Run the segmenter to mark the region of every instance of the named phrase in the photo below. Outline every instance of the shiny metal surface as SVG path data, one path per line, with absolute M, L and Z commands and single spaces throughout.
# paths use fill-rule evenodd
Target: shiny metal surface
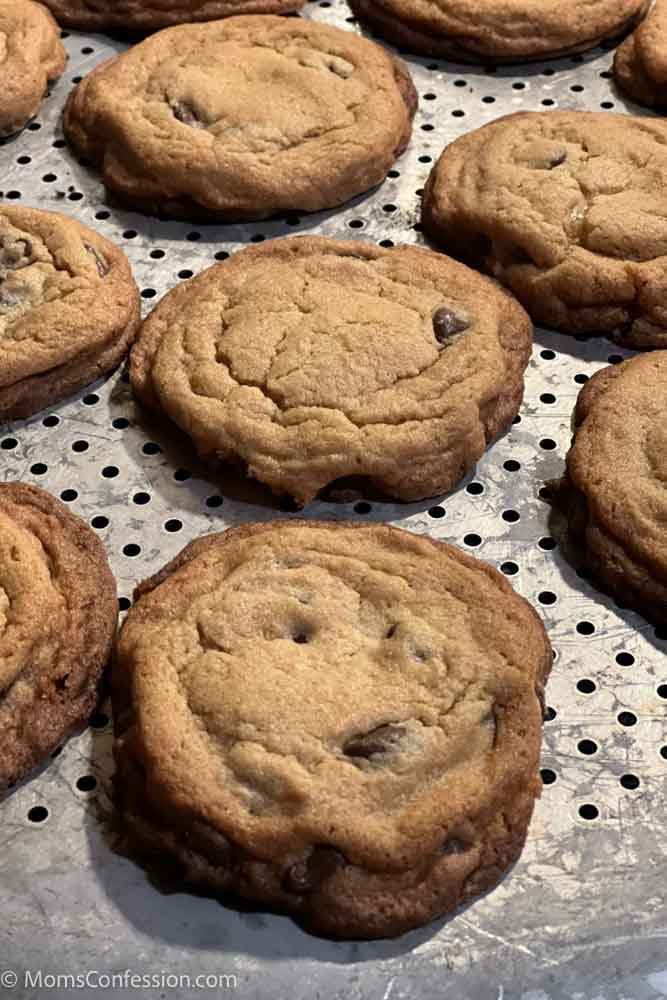
M 156 981 L 133 991 L 147 997 L 200 997 L 210 991 L 193 983 L 196 975 L 235 975 L 237 993 L 251 1000 L 274 998 L 370 1000 L 656 1000 L 667 995 L 666 843 L 667 705 L 656 689 L 667 680 L 666 632 L 656 631 L 635 614 L 621 610 L 580 577 L 560 548 L 560 528 L 538 495 L 543 482 L 561 472 L 572 408 L 583 376 L 628 353 L 601 339 L 586 342 L 538 330 L 520 422 L 485 455 L 474 476 L 441 502 L 404 505 L 315 503 L 304 516 L 385 520 L 459 544 L 508 572 L 515 586 L 542 611 L 557 655 L 547 697 L 554 716 L 545 726 L 543 764 L 547 781 L 523 857 L 499 888 L 455 917 L 393 941 L 339 944 L 310 937 L 287 918 L 236 909 L 183 893 L 162 896 L 139 866 L 110 852 L 105 833 L 109 808 L 111 726 L 102 718 L 0 806 L 0 887 L 4 918 L 0 925 L 0 968 L 16 971 L 19 984 L 0 978 L 0 996 L 71 997 L 69 984 L 33 976 L 93 973 L 82 994 L 121 997 L 132 993 L 98 977 L 110 973 L 192 976 L 192 984 Z M 610 51 L 539 65 L 508 67 L 495 72 L 407 57 L 422 100 L 411 146 L 383 187 L 336 212 L 247 226 L 172 225 L 107 206 L 101 184 L 62 145 L 59 116 L 71 82 L 124 46 L 103 36 L 69 35 L 70 65 L 30 130 L 0 149 L 3 197 L 67 212 L 121 243 L 131 259 L 147 307 L 178 281 L 251 240 L 307 230 L 351 238 L 418 242 L 419 190 L 443 144 L 465 131 L 512 110 L 549 107 L 627 109 L 609 79 Z M 291 516 L 273 507 L 267 495 L 215 477 L 194 462 L 186 444 L 144 417 L 119 374 L 50 412 L 0 430 L 0 478 L 36 483 L 63 497 L 74 512 L 92 521 L 107 545 L 122 598 L 196 535 L 249 520 Z M 356 31 L 343 1 L 310 5 L 307 14 Z M 76 782 L 92 775 L 94 789 L 81 791 Z

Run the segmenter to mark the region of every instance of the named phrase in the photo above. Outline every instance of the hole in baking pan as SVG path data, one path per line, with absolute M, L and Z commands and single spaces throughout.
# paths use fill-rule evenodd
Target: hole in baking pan
M 590 821 L 595 820 L 599 815 L 599 809 L 593 804 L 588 803 L 581 805 L 578 811 L 581 818 Z
M 112 422 L 112 427 L 119 430 L 126 429 L 129 425 L 129 420 L 124 417 L 117 417 Z
M 520 515 L 518 511 L 511 509 L 509 509 L 502 512 L 502 519 L 508 523 L 517 523 L 520 519 Z
M 595 741 L 588 739 L 583 739 L 578 742 L 577 747 L 580 753 L 587 756 L 594 755 L 598 750 L 598 746 Z
M 596 689 L 596 684 L 592 680 L 587 678 L 583 678 L 577 682 L 577 690 L 582 693 L 587 694 L 593 693 Z
M 144 505 L 150 502 L 151 498 L 149 493 L 141 491 L 133 495 L 133 502 L 138 505 Z
M 82 400 L 83 404 L 87 406 L 91 406 L 97 404 L 99 401 L 99 397 L 96 393 L 91 393 L 84 396 Z
M 160 445 L 155 442 L 149 441 L 142 446 L 142 450 L 143 454 L 148 455 L 153 455 L 161 453 L 162 449 Z
M 92 775 L 82 775 L 76 782 L 76 786 L 79 791 L 85 792 L 89 792 L 95 789 L 97 785 L 97 779 Z
M 617 717 L 618 722 L 625 727 L 631 727 L 637 724 L 637 716 L 633 712 L 627 711 L 622 711 Z
M 667 699 L 667 684 L 660 684 L 657 689 L 657 693 L 660 698 Z
M 60 418 L 55 414 L 51 414 L 44 418 L 42 421 L 43 426 L 49 428 L 57 426 L 60 422 Z
M 475 481 L 468 484 L 466 488 L 467 493 L 474 496 L 481 495 L 484 491 L 484 487 L 482 483 Z
M 187 469 L 180 468 L 176 470 L 173 475 L 174 479 L 179 482 L 185 482 L 191 478 L 191 472 Z
M 553 550 L 558 545 L 555 539 L 549 536 L 546 536 L 538 540 L 538 546 L 542 549 L 546 551 Z
M 157 293 L 155 289 L 150 287 L 142 289 L 141 294 L 142 298 L 146 299 L 150 299 L 155 297 Z
M 514 562 L 510 561 L 506 561 L 501 564 L 500 568 L 503 573 L 510 576 L 518 574 L 519 569 L 518 565 Z
M 469 533 L 465 535 L 463 540 L 466 545 L 470 547 L 475 547 L 479 546 L 482 542 L 482 538 L 478 534 L 474 533 Z
M 640 780 L 635 774 L 628 773 L 621 776 L 620 781 L 622 787 L 629 790 L 636 790 L 640 785 Z
M 428 513 L 430 517 L 437 519 L 443 518 L 446 514 L 445 508 L 440 505 L 435 505 L 428 509 Z
M 82 453 L 88 450 L 89 446 L 89 442 L 83 439 L 80 439 L 73 442 L 71 447 L 74 452 L 78 453 Z
M 540 396 L 540 400 L 541 402 L 549 405 L 553 405 L 557 400 L 555 395 L 551 393 L 542 393 Z
M 78 498 L 78 492 L 73 489 L 66 489 L 60 492 L 60 499 L 65 502 L 72 502 Z
M 150 259 L 163 259 L 165 256 L 165 252 L 161 249 L 155 249 L 150 252 Z
M 206 506 L 212 509 L 222 506 L 223 502 L 223 497 L 217 494 L 207 497 L 206 502 Z
M 543 591 L 538 594 L 538 600 L 540 604 L 549 606 L 555 604 L 557 600 L 557 596 L 553 592 L 547 591 Z
M 540 447 L 544 450 L 554 450 L 557 446 L 556 442 L 550 438 L 542 438 L 539 443 Z
M 119 611 L 127 611 L 131 607 L 131 603 L 129 599 L 125 597 L 118 598 L 118 603 Z
M 101 729 L 108 725 L 110 720 L 108 715 L 101 711 L 96 711 L 91 716 L 89 720 L 89 726 L 95 729 Z
M 372 509 L 371 504 L 365 501 L 361 501 L 356 503 L 353 508 L 355 513 L 364 515 L 370 513 Z
M 521 466 L 519 462 L 515 460 L 506 460 L 503 464 L 503 468 L 507 471 L 511 472 L 515 472 L 520 470 Z
M 556 780 L 556 773 L 552 770 L 548 768 L 543 768 L 540 772 L 541 778 L 544 785 L 548 785 L 553 784 Z
M 595 630 L 595 626 L 591 622 L 587 621 L 581 621 L 577 623 L 576 628 L 577 633 L 581 635 L 588 636 L 594 634 Z
M 92 518 L 91 523 L 92 527 L 98 529 L 103 529 L 109 525 L 109 520 L 106 516 L 102 515 L 97 515 Z
M 128 557 L 133 558 L 137 556 L 141 553 L 141 548 L 138 544 L 134 543 L 128 543 L 123 547 L 122 551 L 124 555 Z
M 44 475 L 48 470 L 48 466 L 44 463 L 34 463 L 30 468 L 31 474 L 38 476 Z
M 174 533 L 179 531 L 182 529 L 183 525 L 182 521 L 175 518 L 166 520 L 164 527 L 167 532 Z
M 28 812 L 27 816 L 29 821 L 36 824 L 44 822 L 48 818 L 49 814 L 48 809 L 43 806 L 33 806 Z
M 547 706 L 544 717 L 546 721 L 553 721 L 557 716 L 557 712 L 552 706 Z
M 589 376 L 585 373 L 577 373 L 574 377 L 575 383 L 583 385 L 589 380 Z
M 186 280 L 193 277 L 193 272 L 188 269 L 183 269 L 178 272 L 178 278 L 182 280 Z

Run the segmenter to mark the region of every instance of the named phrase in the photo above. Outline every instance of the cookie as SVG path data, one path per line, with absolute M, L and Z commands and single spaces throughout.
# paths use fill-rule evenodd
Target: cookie
M 126 354 L 140 323 L 140 299 L 127 258 L 115 245 L 73 219 L 60 214 L 31 208 L 2 205 L 0 209 L 0 420 L 23 419 L 60 400 L 114 368 Z
M 490 272 L 516 295 L 535 321 L 570 334 L 605 334 L 618 342 L 640 348 L 667 346 L 667 127 L 659 120 L 609 113 L 554 111 L 509 115 L 463 136 L 446 148 L 431 173 L 424 192 L 423 223 L 430 237 L 448 253 Z
M 145 322 L 129 359 L 133 391 L 145 405 L 166 415 L 190 436 L 200 456 L 211 463 L 241 461 L 250 476 L 305 505 L 326 485 L 348 476 L 366 476 L 379 491 L 402 500 L 415 500 L 451 490 L 483 453 L 488 443 L 509 426 L 519 407 L 532 340 L 532 326 L 521 306 L 492 282 L 442 255 L 412 247 L 385 249 L 372 244 L 313 237 L 273 240 L 240 252 L 168 293 Z
M 44 760 L 89 716 L 95 705 L 99 679 L 109 657 L 117 619 L 116 589 L 103 546 L 90 528 L 44 490 L 17 483 L 0 483 L 0 795 Z
M 584 51 L 631 28 L 646 9 L 646 0 L 555 0 L 449 0 L 445 3 L 440 0 L 349 0 L 353 11 L 390 41 L 402 48 L 426 55 L 449 58 L 465 62 L 491 61 L 498 63 L 540 60 Z
M 58 78 L 65 69 L 68 55 L 61 41 L 59 29 L 53 17 L 43 5 L 29 0 L 0 0 L 0 136 L 8 136 L 20 131 L 37 112 L 47 92 L 49 82 Z
M 567 475 L 556 487 L 556 503 L 567 511 L 572 537 L 582 545 L 585 560 L 592 573 L 624 606 L 631 606 L 656 622 L 667 623 L 667 545 L 664 528 L 667 512 L 665 493 L 667 438 L 663 417 L 667 403 L 667 352 L 657 351 L 602 369 L 588 381 L 578 397 L 575 413 L 575 436 L 567 458 Z
M 187 22 L 207 21 L 242 14 L 282 14 L 299 10 L 306 0 L 115 0 L 111 3 L 107 0 L 43 0 L 64 27 L 87 31 L 119 30 L 142 31 L 148 32 Z
M 640 103 L 650 107 L 667 109 L 667 0 L 656 0 L 649 14 L 634 32 L 616 50 L 613 67 L 615 80 L 621 89 L 632 98 Z
M 287 521 L 244 526 L 198 539 L 139 590 L 120 637 L 113 674 L 117 803 L 131 844 L 180 861 L 185 881 L 250 899 L 294 915 L 321 933 L 341 937 L 389 937 L 424 923 L 495 885 L 521 851 L 540 780 L 541 699 L 552 658 L 545 631 L 535 612 L 496 571 L 452 547 L 384 525 Z
M 418 99 L 406 67 L 378 46 L 356 34 L 304 19 L 242 16 L 200 25 L 185 25 L 160 32 L 93 71 L 73 92 L 66 105 L 64 131 L 76 150 L 100 168 L 108 189 L 136 208 L 165 217 L 216 219 L 223 221 L 255 220 L 290 211 L 313 211 L 336 206 L 380 183 L 408 143 Z

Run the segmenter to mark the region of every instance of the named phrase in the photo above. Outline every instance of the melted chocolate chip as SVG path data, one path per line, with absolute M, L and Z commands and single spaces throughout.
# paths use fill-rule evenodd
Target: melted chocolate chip
M 367 733 L 351 738 L 343 747 L 343 753 L 348 757 L 368 759 L 375 755 L 389 752 L 399 745 L 405 734 L 405 726 L 395 724 L 385 724 L 374 729 Z
M 470 322 L 446 307 L 439 307 L 433 315 L 433 325 L 434 335 L 439 344 L 444 347 L 456 334 L 460 333 L 469 328 Z
M 10 288 L 0 287 L 0 308 L 11 308 L 22 303 L 28 294 L 27 289 L 19 286 L 20 287 Z
M 101 253 L 88 244 L 84 244 L 86 251 L 94 257 L 99 275 L 104 278 L 109 272 L 110 268 L 108 263 Z
M 393 636 L 395 635 L 397 628 L 397 624 L 392 624 L 388 629 L 385 637 L 389 639 L 394 637 Z
M 29 264 L 33 250 L 33 246 L 30 240 L 22 238 L 14 240 L 7 237 L 0 242 L 0 267 L 10 270 L 14 270 L 22 268 Z
M 175 118 L 180 122 L 192 128 L 204 129 L 208 126 L 198 115 L 194 109 L 188 104 L 179 101 L 172 104 L 171 107 Z
M 346 860 L 342 853 L 330 846 L 323 845 L 315 847 L 307 859 L 296 862 L 287 869 L 283 879 L 283 889 L 289 893 L 298 894 L 306 894 L 314 891 L 324 880 L 346 864 Z
M 562 150 L 553 156 L 550 160 L 547 165 L 547 169 L 551 170 L 552 169 L 564 163 L 567 159 L 567 150 Z

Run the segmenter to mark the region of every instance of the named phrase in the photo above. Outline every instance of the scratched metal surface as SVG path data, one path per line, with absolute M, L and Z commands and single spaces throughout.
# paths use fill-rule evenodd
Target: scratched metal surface
M 516 588 L 540 608 L 558 655 L 547 694 L 553 717 L 545 726 L 543 764 L 546 782 L 523 857 L 500 887 L 458 915 L 395 941 L 339 944 L 310 937 L 287 918 L 242 911 L 187 894 L 161 895 L 139 867 L 111 853 L 106 840 L 111 729 L 104 716 L 0 806 L 0 885 L 4 918 L 0 923 L 0 967 L 16 970 L 20 984 L 6 996 L 45 996 L 47 990 L 21 985 L 24 969 L 46 973 L 120 972 L 236 975 L 240 994 L 248 998 L 362 998 L 442 1000 L 652 1000 L 667 996 L 665 836 L 667 752 L 666 704 L 656 690 L 667 678 L 666 633 L 657 632 L 636 615 L 619 609 L 579 577 L 538 492 L 543 481 L 560 473 L 568 444 L 570 413 L 583 377 L 626 353 L 601 338 L 586 343 L 538 330 L 519 423 L 487 453 L 473 476 L 442 503 L 353 505 L 313 504 L 304 516 L 384 520 L 461 545 L 509 573 Z M 132 261 L 147 307 L 178 281 L 255 238 L 305 231 L 367 239 L 418 242 L 419 191 L 442 145 L 467 130 L 510 110 L 549 107 L 626 109 L 609 78 L 610 52 L 598 50 L 586 57 L 493 72 L 408 58 L 422 100 L 411 147 L 382 188 L 332 213 L 241 227 L 168 224 L 110 207 L 97 180 L 62 147 L 59 116 L 72 81 L 123 46 L 105 37 L 71 34 L 66 40 L 71 64 L 30 130 L 0 149 L 3 197 L 67 212 L 121 243 Z M 95 525 L 108 549 L 122 599 L 131 597 L 133 586 L 198 534 L 255 519 L 284 516 L 260 490 L 245 494 L 239 482 L 221 481 L 200 467 L 181 441 L 170 440 L 138 410 L 119 374 L 44 415 L 0 429 L 0 478 L 36 483 L 63 497 L 71 509 Z M 309 15 L 355 30 L 344 2 L 309 7 Z M 206 991 L 184 986 L 173 994 L 192 998 Z M 146 997 L 169 996 L 170 989 L 141 989 Z M 69 996 L 67 989 L 51 989 L 48 996 Z M 110 998 L 128 993 L 109 988 Z

